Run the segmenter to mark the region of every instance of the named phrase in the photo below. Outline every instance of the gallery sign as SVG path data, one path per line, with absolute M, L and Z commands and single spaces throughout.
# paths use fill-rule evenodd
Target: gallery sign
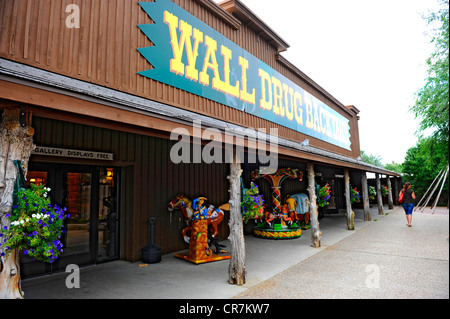
M 57 148 L 37 146 L 32 150 L 32 154 L 39 155 L 63 157 L 78 158 L 87 159 L 104 160 L 113 161 L 113 153 L 107 153 L 88 151 Z
M 138 2 L 155 23 L 138 26 L 154 45 L 137 49 L 154 68 L 137 73 L 139 74 L 240 110 L 349 150 L 350 144 L 349 121 L 337 112 L 224 36 L 169 0 L 157 0 L 153 2 Z

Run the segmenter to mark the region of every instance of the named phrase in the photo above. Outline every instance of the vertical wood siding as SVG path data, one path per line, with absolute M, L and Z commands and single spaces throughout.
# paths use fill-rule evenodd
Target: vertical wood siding
M 198 3 L 192 0 L 174 0 L 174 2 L 291 80 L 311 93 L 350 120 L 352 151 L 348 151 L 325 142 L 240 111 L 139 75 L 136 73 L 150 68 L 149 64 L 136 49 L 152 45 L 136 25 L 151 23 L 151 19 L 140 7 L 137 0 L 0 0 L 0 57 L 26 64 L 70 77 L 97 84 L 179 107 L 220 119 L 225 119 L 232 123 L 254 128 L 263 128 L 278 127 L 279 136 L 296 141 L 302 141 L 308 137 L 311 145 L 354 158 L 360 155 L 359 140 L 356 116 L 350 116 L 312 87 L 278 62 L 276 58 L 277 50 L 246 25 L 242 25 L 239 30 L 235 30 Z M 75 4 L 79 6 L 81 13 L 80 29 L 68 29 L 65 24 L 68 15 L 65 11 L 68 4 Z
M 121 187 L 121 239 L 122 246 L 121 257 L 128 260 L 135 261 L 140 259 L 141 249 L 148 244 L 150 239 L 149 228 L 149 217 L 156 216 L 155 233 L 155 243 L 162 247 L 163 254 L 188 248 L 182 239 L 181 232 L 185 226 L 185 222 L 180 210 L 176 210 L 169 214 L 167 204 L 178 194 L 183 194 L 192 199 L 196 197 L 203 196 L 207 198 L 209 203 L 218 206 L 228 201 L 228 195 L 227 164 L 173 164 L 170 158 L 170 149 L 174 141 L 131 133 L 48 119 L 35 116 L 33 120 L 33 126 L 36 131 L 34 144 L 43 146 L 97 151 L 114 153 L 114 160 L 121 165 L 122 180 Z M 223 240 L 229 236 L 228 224 L 228 214 L 219 229 L 219 235 Z

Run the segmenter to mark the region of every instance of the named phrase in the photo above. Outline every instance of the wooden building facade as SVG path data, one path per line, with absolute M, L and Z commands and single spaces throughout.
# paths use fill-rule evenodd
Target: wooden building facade
M 393 177 L 397 174 L 361 162 L 358 125 L 359 111 L 355 106 L 345 106 L 283 57 L 282 52 L 288 49 L 289 45 L 239 0 L 226 0 L 218 4 L 210 0 L 162 0 L 140 2 L 136 0 L 63 0 L 5 0 L 0 2 L 0 109 L 17 108 L 32 114 L 32 125 L 35 129 L 34 143 L 38 146 L 30 158 L 28 179 L 42 178 L 52 189 L 51 196 L 62 205 L 70 205 L 70 178 L 78 178 L 74 184 L 79 192 L 89 192 L 87 208 L 82 208 L 82 199 L 73 199 L 79 226 L 71 225 L 72 237 L 66 239 L 74 257 L 63 259 L 56 265 L 38 265 L 23 258 L 25 276 L 50 272 L 72 262 L 91 263 L 118 258 L 133 261 L 141 259 L 141 250 L 150 240 L 148 217 L 156 217 L 155 242 L 167 253 L 187 248 L 180 234 L 186 222 L 179 211 L 168 212 L 167 203 L 180 192 L 191 198 L 205 196 L 212 205 L 221 205 L 229 201 L 228 184 L 229 165 L 225 163 L 174 163 L 170 157 L 171 148 L 179 141 L 171 139 L 171 131 L 182 129 L 194 135 L 194 121 L 201 121 L 205 128 L 215 128 L 224 138 L 226 129 L 244 132 L 243 143 L 250 149 L 250 143 L 245 137 L 245 131 L 277 129 L 278 153 L 278 167 L 297 168 L 305 172 L 307 162 L 315 164 L 319 185 L 328 182 L 336 183 L 336 210 L 345 208 L 342 180 L 336 179 L 349 169 L 352 185 L 361 187 L 361 173 L 370 172 Z M 291 86 L 306 92 L 302 97 L 324 105 L 332 118 L 341 119 L 349 126 L 344 147 L 306 131 L 294 129 L 276 120 L 279 113 L 265 113 L 257 108 L 249 112 L 248 101 L 242 108 L 228 105 L 212 91 L 210 96 L 202 95 L 208 89 L 185 88 L 186 77 L 176 74 L 170 79 L 154 79 L 142 72 L 158 69 L 157 62 L 152 66 L 151 59 L 160 59 L 159 48 L 172 46 L 173 61 L 178 49 L 195 50 L 195 38 L 182 44 L 181 24 L 170 25 L 170 12 L 180 12 L 188 23 L 205 26 L 201 31 L 215 37 L 223 37 L 225 42 L 213 57 L 221 60 L 220 76 L 225 86 L 235 86 L 251 100 L 251 87 L 245 87 L 245 61 L 261 61 L 261 69 L 274 71 L 263 103 L 268 101 L 288 116 L 288 104 L 296 101 Z M 227 48 L 242 48 L 238 79 L 226 79 Z M 171 27 L 176 31 L 177 48 L 168 37 L 163 45 L 160 39 L 150 40 L 155 25 L 169 32 Z M 306 192 L 306 183 L 287 182 L 282 195 L 294 192 Z M 243 162 L 243 181 L 249 184 L 251 171 L 258 168 L 258 163 Z M 205 55 L 205 67 L 211 78 L 218 69 L 212 55 Z M 219 233 L 222 239 L 228 238 L 229 231 L 227 218 L 220 226 Z M 295 109 L 291 103 L 291 121 L 302 111 L 306 122 L 309 109 Z M 270 199 L 270 189 L 261 182 L 260 186 L 266 197 Z M 275 87 L 279 77 L 290 87 Z M 79 151 L 63 156 L 58 154 L 64 150 Z M 236 52 L 234 56 L 227 62 L 237 64 Z M 161 7 L 167 15 L 156 17 Z M 83 230 L 89 234 L 88 239 L 78 234 Z M 204 45 L 206 37 L 196 44 Z M 199 54 L 206 54 L 203 46 Z M 315 125 L 312 112 L 310 122 Z M 191 63 L 183 57 L 186 65 Z

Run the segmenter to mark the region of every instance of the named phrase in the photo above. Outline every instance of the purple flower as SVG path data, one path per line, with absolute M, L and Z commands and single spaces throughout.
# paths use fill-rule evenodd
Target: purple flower
M 33 231 L 32 235 L 35 236 L 37 235 L 37 232 L 35 231 Z
M 24 253 L 26 255 L 29 253 L 28 250 L 25 250 Z

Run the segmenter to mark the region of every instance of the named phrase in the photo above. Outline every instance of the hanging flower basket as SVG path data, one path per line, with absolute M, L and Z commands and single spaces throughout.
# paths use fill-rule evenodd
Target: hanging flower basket
M 383 197 L 386 197 L 388 194 L 388 190 L 387 186 L 383 185 L 382 185 L 381 189 L 381 193 Z
M 350 198 L 351 204 L 355 203 L 359 203 L 361 200 L 360 194 L 356 187 L 355 188 L 351 188 L 350 186 Z
M 31 188 L 23 189 L 18 192 L 19 204 L 13 207 L 12 215 L 7 214 L 6 216 L 10 221 L 10 227 L 4 226 L 0 233 L 0 246 L 5 252 L 1 253 L 2 257 L 16 249 L 37 260 L 44 262 L 53 263 L 60 255 L 63 251 L 63 245 L 61 241 L 61 236 L 64 232 L 63 225 L 65 218 L 70 216 L 65 214 L 66 208 L 61 208 L 56 205 L 52 205 L 48 193 L 50 189 L 43 186 L 31 184 Z
M 317 204 L 319 207 L 323 207 L 327 205 L 329 205 L 329 201 L 331 197 L 331 191 L 330 186 L 328 183 L 320 189 L 318 193 L 317 200 Z
M 264 202 L 263 195 L 259 195 L 259 190 L 256 184 L 251 181 L 251 186 L 249 190 L 245 194 L 242 202 L 241 203 L 243 217 L 243 221 L 246 223 L 251 219 L 263 218 L 264 212 Z
M 375 200 L 376 196 L 376 190 L 374 186 L 369 186 L 368 189 L 369 196 L 369 200 Z

